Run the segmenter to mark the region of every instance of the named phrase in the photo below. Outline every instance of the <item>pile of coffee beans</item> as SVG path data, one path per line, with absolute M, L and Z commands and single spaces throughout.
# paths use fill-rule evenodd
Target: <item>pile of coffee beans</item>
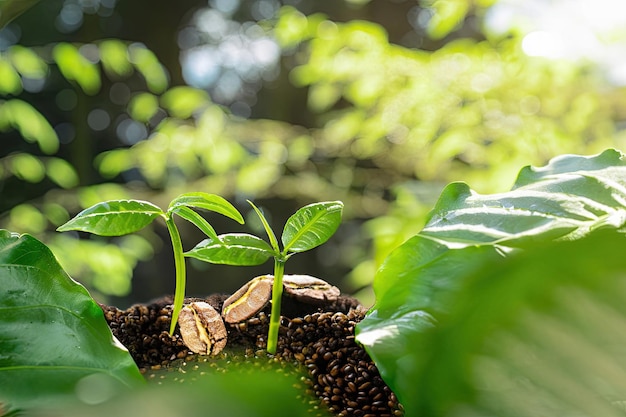
M 378 370 L 363 348 L 356 343 L 354 337 L 354 326 L 364 316 L 361 310 L 350 310 L 347 314 L 342 312 L 320 312 L 289 320 L 285 334 L 279 338 L 279 354 L 285 358 L 294 358 L 305 365 L 310 376 L 306 382 L 312 394 L 321 399 L 331 412 L 339 416 L 361 416 L 366 417 L 383 416 L 387 417 L 404 415 L 402 409 L 395 395 L 384 382 L 380 376 Z
M 395 395 L 383 381 L 375 365 L 363 348 L 355 342 L 354 327 L 364 317 L 364 311 L 355 299 L 348 297 L 341 298 L 322 306 L 305 305 L 289 298 L 283 298 L 282 319 L 277 352 L 274 356 L 264 353 L 269 322 L 269 308 L 242 323 L 227 325 L 228 339 L 226 349 L 241 353 L 243 361 L 261 357 L 274 361 L 289 362 L 307 370 L 304 382 L 307 392 L 320 400 L 319 407 L 328 409 L 333 414 L 339 416 L 403 416 L 403 410 Z M 192 355 L 183 343 L 177 329 L 173 337 L 168 334 L 172 312 L 171 298 L 165 298 L 146 305 L 137 305 L 125 310 L 103 305 L 103 310 L 113 333 L 127 348 L 139 367 L 144 372 L 167 367 L 172 363 L 191 359 Z M 226 295 L 214 295 L 203 300 L 189 299 L 185 302 L 204 301 L 220 311 Z

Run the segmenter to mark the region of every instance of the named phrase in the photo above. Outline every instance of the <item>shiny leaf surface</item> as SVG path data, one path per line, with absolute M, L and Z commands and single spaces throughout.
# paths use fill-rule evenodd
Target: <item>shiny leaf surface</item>
M 219 264 L 246 266 L 261 265 L 276 254 L 270 245 L 263 240 L 255 236 L 247 234 L 233 234 L 219 235 L 219 241 L 208 239 L 203 240 L 190 251 L 185 253 L 186 256 L 212 263 Z
M 343 207 L 342 201 L 330 201 L 311 204 L 301 208 L 293 215 L 286 222 L 281 239 L 284 247 L 284 252 L 301 252 L 309 250 L 322 244 L 328 240 L 335 232 L 340 225 Z
M 72 219 L 57 229 L 62 232 L 65 231 L 76 230 L 91 233 L 102 236 L 119 236 L 135 232 L 150 224 L 157 217 L 164 214 L 160 208 L 148 202 L 136 200 L 112 200 L 97 204 L 84 210 L 79 213 Z
M 178 207 L 182 206 L 198 208 L 219 213 L 236 221 L 241 224 L 244 224 L 244 219 L 237 209 L 229 202 L 224 198 L 217 195 L 199 192 L 195 192 L 193 193 L 186 193 L 179 196 L 170 203 L 168 211 L 174 210 Z
M 28 235 L 20 236 L 1 230 L 0 238 L 0 341 L 0 401 L 19 408 L 47 405 L 62 398 L 72 398 L 76 384 L 82 379 L 97 374 L 108 380 L 117 391 L 143 384 L 143 379 L 130 355 L 113 337 L 108 327 L 101 309 L 82 286 L 71 279 L 61 268 L 53 255 L 45 245 Z
M 454 183 L 445 188 L 426 225 L 421 232 L 394 251 L 385 261 L 375 276 L 376 303 L 368 315 L 357 327 L 357 337 L 375 360 L 384 378 L 397 393 L 401 401 L 412 401 L 412 395 L 400 381 L 407 372 L 406 363 L 418 363 L 420 347 L 411 342 L 427 328 L 421 321 L 411 321 L 415 316 L 426 320 L 426 324 L 434 324 L 447 315 L 453 306 L 451 300 L 463 285 L 463 278 L 514 253 L 556 240 L 576 240 L 600 228 L 621 229 L 626 221 L 626 164 L 622 154 L 611 149 L 601 154 L 588 157 L 568 155 L 554 159 L 544 168 L 527 167 L 522 170 L 512 192 L 480 196 L 463 183 Z

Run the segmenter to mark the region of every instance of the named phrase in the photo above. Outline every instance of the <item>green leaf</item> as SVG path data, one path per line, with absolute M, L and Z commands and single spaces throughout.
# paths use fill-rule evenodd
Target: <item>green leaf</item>
M 277 254 L 281 251 L 275 234 L 272 229 L 267 220 L 260 209 L 249 200 L 247 200 L 248 202 L 253 208 L 260 220 L 267 234 L 270 241 L 271 246 Z
M 10 59 L 13 65 L 20 74 L 26 77 L 34 79 L 42 79 L 48 74 L 48 65 L 45 60 L 40 57 L 33 49 L 19 45 L 12 45 L 8 51 Z
M 330 201 L 311 204 L 301 208 L 287 220 L 281 238 L 284 247 L 284 251 L 299 252 L 307 251 L 320 245 L 327 241 L 335 232 L 340 225 L 343 207 L 342 201 Z
M 184 206 L 178 206 L 171 212 L 175 213 L 181 217 L 195 225 L 209 237 L 215 241 L 219 241 L 217 234 L 213 227 L 201 216 L 197 213 L 188 207 Z
M 422 334 L 414 333 L 406 342 L 419 349 L 420 358 L 399 368 L 396 389 L 405 393 L 417 391 L 420 395 L 404 395 L 406 415 L 449 415 L 462 408 L 462 415 L 545 416 L 585 415 L 590 416 L 623 416 L 624 384 L 626 379 L 625 338 L 623 328 L 626 318 L 624 275 L 626 271 L 626 238 L 623 233 L 612 230 L 598 230 L 579 240 L 540 245 L 495 263 L 488 263 L 478 270 L 460 276 L 462 289 L 449 300 L 450 313 L 441 318 L 436 328 Z
M 423 318 L 428 322 L 435 323 L 448 314 L 452 306 L 451 301 L 463 285 L 462 277 L 512 254 L 548 242 L 580 239 L 596 229 L 622 229 L 626 221 L 626 163 L 622 154 L 612 149 L 599 155 L 587 157 L 568 155 L 556 158 L 543 168 L 523 168 L 513 190 L 509 192 L 490 195 L 480 195 L 461 183 L 454 183 L 445 188 L 426 225 L 420 233 L 395 250 L 385 261 L 375 276 L 374 285 L 376 303 L 368 315 L 357 327 L 357 338 L 376 362 L 384 379 L 396 392 L 401 402 L 412 401 L 412 392 L 404 391 L 400 380 L 407 363 L 418 362 L 419 348 L 411 341 L 422 333 L 425 327 L 421 325 L 411 326 L 411 320 L 418 317 Z
M 135 232 L 150 224 L 157 217 L 164 214 L 160 208 L 148 202 L 136 200 L 109 200 L 111 201 L 102 202 L 88 208 L 80 212 L 72 219 L 57 229 L 60 232 L 75 230 L 91 233 L 102 236 L 119 236 Z
M 0 30 L 5 26 L 11 21 L 30 8 L 41 0 L 0 0 Z
M 0 94 L 4 96 L 9 95 L 19 95 L 22 91 L 22 82 L 20 77 L 16 70 L 13 66 L 8 60 L 4 59 L 0 59 Z
M 434 12 L 427 26 L 427 32 L 430 37 L 434 39 L 441 39 L 448 35 L 459 26 L 468 13 L 470 2 L 467 0 L 435 0 L 430 8 Z
M 150 92 L 157 94 L 163 93 L 167 88 L 169 83 L 168 76 L 163 66 L 159 61 L 154 53 L 143 45 L 139 43 L 133 43 L 127 48 L 130 56 L 130 62 L 134 65 L 136 69 L 145 79 Z
M 118 390 L 142 384 L 143 379 L 130 355 L 112 336 L 99 306 L 89 295 L 85 288 L 71 279 L 58 264 L 54 256 L 46 246 L 29 235 L 19 236 L 0 229 L 0 336 L 0 402 L 21 408 L 48 405 L 62 397 L 73 397 L 76 384 L 84 378 L 96 374 L 112 383 Z
M 133 96 L 128 106 L 128 111 L 132 118 L 143 123 L 148 123 L 152 117 L 156 114 L 159 109 L 159 106 L 157 97 L 150 93 L 146 92 L 142 92 Z
M 530 242 L 557 239 L 573 239 L 586 234 L 592 229 L 610 224 L 618 228 L 625 222 L 624 211 L 626 200 L 626 162 L 616 150 L 608 150 L 599 155 L 588 157 L 568 155 L 554 159 L 546 168 L 525 167 L 520 173 L 512 192 L 482 196 L 472 191 L 464 183 L 454 183 L 445 188 L 421 234 L 445 243 L 450 247 L 480 244 L 491 244 L 509 247 L 522 247 Z
M 100 90 L 101 84 L 100 72 L 94 63 L 90 62 L 87 58 L 82 55 L 76 46 L 64 42 L 56 45 L 53 50 L 53 56 L 61 72 L 65 78 L 71 81 L 75 81 L 87 95 L 94 95 Z
M 316 400 L 303 393 L 301 389 L 300 374 L 289 374 L 283 369 L 268 366 L 267 362 L 253 364 L 260 366 L 252 366 L 243 370 L 235 363 L 224 364 L 225 372 L 216 372 L 214 359 L 206 363 L 194 364 L 195 370 L 186 370 L 184 384 L 181 379 L 176 381 L 167 380 L 149 386 L 142 390 L 135 390 L 101 404 L 77 407 L 63 407 L 62 411 L 55 414 L 67 417 L 115 417 L 157 416 L 197 416 L 204 415 L 229 417 L 233 416 L 260 417 L 291 416 L 295 417 L 318 416 L 323 417 L 330 416 L 326 410 L 318 409 L 311 411 Z
M 23 100 L 13 99 L 0 103 L 0 129 L 7 129 L 2 124 L 6 123 L 20 132 L 20 133 L 26 141 L 38 144 L 41 151 L 47 154 L 51 154 L 56 153 L 59 147 L 59 141 L 55 131 L 43 115 L 37 110 Z
M 102 65 L 107 73 L 120 77 L 124 77 L 128 76 L 132 73 L 133 68 L 129 60 L 129 57 L 127 44 L 117 39 L 109 39 L 101 42 L 99 45 L 100 57 Z
M 13 207 L 10 211 L 10 223 L 14 228 L 36 234 L 44 233 L 48 226 L 48 222 L 42 212 L 36 207 L 30 204 L 23 203 Z
M 208 239 L 203 240 L 190 251 L 184 254 L 189 257 L 216 264 L 222 264 L 244 266 L 252 266 L 262 264 L 277 254 L 267 242 L 255 236 L 247 234 L 239 234 L 238 233 L 219 235 L 219 241 Z
M 514 189 L 536 182 L 557 180 L 561 174 L 575 173 L 580 170 L 580 175 L 584 175 L 584 172 L 592 171 L 601 171 L 608 172 L 612 170 L 621 170 L 620 166 L 626 166 L 626 160 L 621 152 L 614 149 L 608 149 L 600 154 L 591 156 L 575 155 L 566 155 L 558 156 L 552 159 L 546 167 L 537 167 L 527 166 L 521 169 L 515 182 Z
M 170 203 L 168 210 L 170 212 L 181 206 L 199 208 L 219 213 L 236 221 L 241 224 L 244 224 L 244 219 L 238 210 L 224 198 L 217 195 L 199 192 L 189 193 L 181 194 Z
M 46 161 L 46 174 L 52 181 L 61 187 L 66 189 L 74 187 L 79 184 L 79 178 L 77 172 L 71 164 L 65 160 L 60 158 L 51 158 Z
M 167 109 L 172 116 L 183 119 L 191 117 L 196 112 L 197 112 L 210 103 L 209 96 L 206 91 L 187 86 L 180 86 L 169 89 L 161 98 L 161 103 L 164 108 Z
M 38 183 L 44 179 L 46 171 L 45 166 L 39 158 L 27 153 L 17 153 L 9 157 L 10 166 L 9 167 L 18 178 L 33 183 Z

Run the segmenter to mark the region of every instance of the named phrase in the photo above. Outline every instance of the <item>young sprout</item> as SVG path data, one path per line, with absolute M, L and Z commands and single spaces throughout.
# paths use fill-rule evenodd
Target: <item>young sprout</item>
M 236 221 L 243 225 L 244 221 L 238 210 L 222 197 L 205 193 L 197 192 L 181 194 L 173 200 L 166 211 L 149 202 L 136 200 L 112 200 L 99 203 L 80 212 L 72 219 L 58 228 L 60 232 L 75 230 L 103 236 L 120 236 L 132 233 L 140 230 L 152 222 L 155 218 L 160 217 L 164 219 L 171 239 L 175 262 L 176 280 L 174 303 L 170 328 L 170 336 L 174 332 L 179 315 L 184 303 L 186 280 L 186 269 L 183 249 L 180 235 L 173 218 L 174 213 L 195 225 L 210 238 L 216 241 L 220 241 L 213 227 L 193 209 L 202 209 L 219 213 Z
M 343 203 L 339 201 L 321 202 L 308 205 L 298 210 L 286 222 L 281 237 L 282 249 L 274 232 L 263 214 L 253 203 L 249 201 L 254 210 L 259 217 L 269 238 L 269 244 L 261 238 L 248 234 L 234 233 L 217 236 L 210 236 L 184 255 L 212 263 L 245 266 L 259 265 L 265 263 L 270 258 L 274 257 L 274 275 L 272 290 L 270 324 L 267 343 L 267 351 L 272 354 L 276 353 L 280 320 L 281 300 L 283 289 L 283 278 L 286 261 L 294 254 L 312 249 L 324 243 L 335 233 L 341 221 Z

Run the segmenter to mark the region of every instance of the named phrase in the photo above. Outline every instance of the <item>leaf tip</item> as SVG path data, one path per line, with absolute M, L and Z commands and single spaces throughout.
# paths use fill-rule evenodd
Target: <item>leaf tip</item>
M 64 232 L 73 230 L 69 221 L 57 227 L 56 230 L 58 232 Z

